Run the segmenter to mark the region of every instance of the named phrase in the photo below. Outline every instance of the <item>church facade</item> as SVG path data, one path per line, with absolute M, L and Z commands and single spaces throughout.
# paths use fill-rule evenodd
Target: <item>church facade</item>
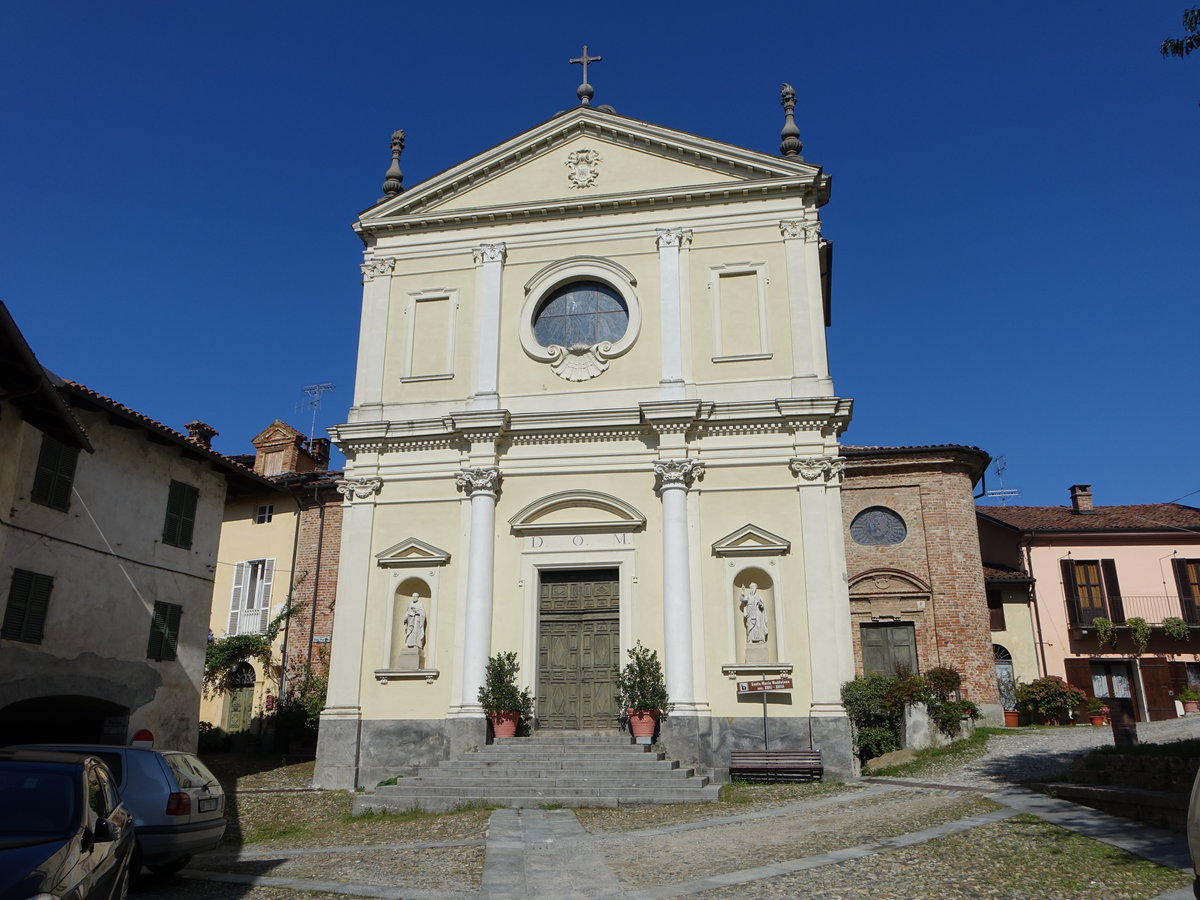
M 783 155 L 773 156 L 626 117 L 586 102 L 404 191 L 398 161 L 405 136 L 397 131 L 384 199 L 361 214 L 355 227 L 364 242 L 362 317 L 354 405 L 333 436 L 347 458 L 342 539 L 327 705 L 322 717 L 315 783 L 326 788 L 364 787 L 484 743 L 488 729 L 476 696 L 489 654 L 514 650 L 535 697 L 537 729 L 617 729 L 613 680 L 637 641 L 660 654 L 674 710 L 660 724 L 659 739 L 671 756 L 722 775 L 732 748 L 762 748 L 765 712 L 771 747 L 822 749 L 830 776 L 847 777 L 853 769 L 850 728 L 838 693 L 855 671 L 840 497 L 844 464 L 838 445 L 853 404 L 835 393 L 826 355 L 831 247 L 821 234 L 820 209 L 829 200 L 829 174 L 800 157 L 787 88 Z M 737 693 L 740 681 L 790 676 L 793 688 L 770 696 Z

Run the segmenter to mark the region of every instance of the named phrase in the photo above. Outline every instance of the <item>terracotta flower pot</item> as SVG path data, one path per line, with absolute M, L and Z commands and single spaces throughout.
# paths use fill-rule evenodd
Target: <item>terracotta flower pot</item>
M 1098 715 L 1090 715 L 1090 721 L 1093 726 L 1096 726 L 1105 724 L 1105 716 L 1102 714 Z
M 1183 701 L 1183 705 L 1185 714 L 1200 712 L 1200 701 Z
M 517 728 L 521 717 L 519 712 L 512 711 L 508 712 L 498 712 L 488 713 L 493 726 L 494 736 L 498 738 L 508 738 L 515 737 Z
M 1018 727 L 1020 723 L 1020 713 L 1016 710 L 1004 710 L 1004 721 L 1005 727 Z
M 628 711 L 630 723 L 630 728 L 634 738 L 653 737 L 656 723 L 661 714 L 659 710 L 632 710 Z

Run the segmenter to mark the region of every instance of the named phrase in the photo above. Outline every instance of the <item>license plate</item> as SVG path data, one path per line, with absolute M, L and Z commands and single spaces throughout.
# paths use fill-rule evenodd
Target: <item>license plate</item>
M 198 805 L 199 812 L 208 812 L 218 809 L 218 798 L 209 798 L 207 799 L 200 799 Z

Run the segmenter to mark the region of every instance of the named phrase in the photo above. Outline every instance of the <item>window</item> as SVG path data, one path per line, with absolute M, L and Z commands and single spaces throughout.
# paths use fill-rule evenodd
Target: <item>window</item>
M 1180 598 L 1183 618 L 1191 624 L 1200 624 L 1200 559 L 1172 559 Z
M 1 638 L 37 644 L 41 642 L 48 603 L 53 583 L 53 577 L 16 568 L 13 573 L 8 600 L 0 633 Z
M 1064 592 L 1067 601 L 1069 621 L 1073 625 L 1090 625 L 1094 619 L 1103 617 L 1117 623 L 1123 623 L 1125 619 L 1114 559 L 1092 560 L 1076 560 L 1065 558 L 1060 561 Z
M 851 538 L 858 544 L 866 546 L 881 546 L 902 543 L 907 535 L 906 525 L 902 517 L 892 510 L 881 506 L 874 506 L 863 510 L 854 517 L 850 527 Z
M 31 496 L 32 502 L 62 511 L 68 511 L 79 450 L 64 444 L 49 435 L 43 435 Z
M 534 335 L 541 346 L 590 347 L 604 342 L 615 343 L 623 337 L 628 326 L 629 313 L 626 303 L 617 291 L 605 284 L 595 281 L 580 281 L 567 284 L 555 290 L 539 306 L 534 318 Z
M 990 630 L 995 631 L 1001 631 L 1006 630 L 1005 615 L 1004 608 L 1000 591 L 993 589 L 986 589 L 986 595 L 990 621 Z
M 235 569 L 227 631 L 227 635 L 264 633 L 269 625 L 271 593 L 275 563 L 275 559 L 260 559 L 238 563 Z
M 198 497 L 198 488 L 173 480 L 170 484 L 163 534 L 163 543 L 185 549 L 190 549 L 192 543 L 196 509 Z
M 147 658 L 162 661 L 175 660 L 182 610 L 181 605 L 155 601 L 147 652 Z
M 255 518 L 255 524 L 263 524 L 270 523 L 273 518 L 273 505 L 259 505 L 256 511 Z

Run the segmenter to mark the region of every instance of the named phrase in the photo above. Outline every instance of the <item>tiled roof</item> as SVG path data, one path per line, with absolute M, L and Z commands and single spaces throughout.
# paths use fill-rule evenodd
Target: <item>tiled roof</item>
M 178 444 L 208 459 L 224 471 L 226 475 L 233 475 L 252 480 L 259 486 L 270 489 L 274 487 L 270 481 L 254 473 L 252 469 L 159 422 L 77 382 L 59 379 L 58 386 L 71 401 L 87 403 L 135 423 L 152 433 Z
M 1020 531 L 1031 532 L 1164 531 L 1188 531 L 1200 534 L 1200 509 L 1175 503 L 1119 506 L 1099 506 L 1088 512 L 1076 513 L 1072 507 L 1062 506 L 976 506 L 978 514 Z
M 841 445 L 841 451 L 848 453 L 905 452 L 941 450 L 946 450 L 976 453 L 987 455 L 981 448 L 969 445 L 947 444 L 898 446 L 850 445 Z
M 1035 580 L 1023 570 L 1003 566 L 996 564 L 986 564 L 982 566 L 985 582 L 991 583 L 995 582 L 1018 583 L 1031 583 Z

